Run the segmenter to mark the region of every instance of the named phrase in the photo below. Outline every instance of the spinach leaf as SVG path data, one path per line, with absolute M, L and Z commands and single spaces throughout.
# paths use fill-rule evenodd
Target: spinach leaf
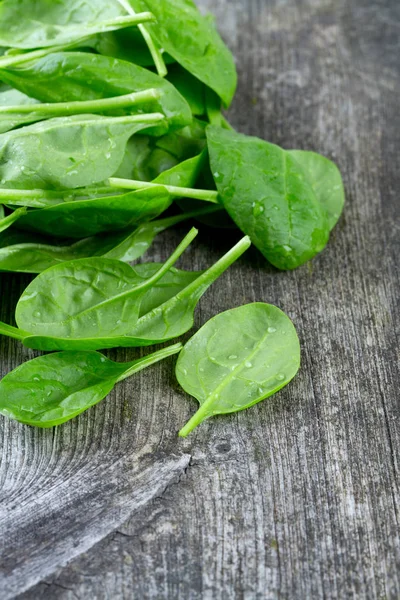
M 343 210 L 345 199 L 345 193 L 342 178 L 339 170 L 333 162 L 321 155 L 311 151 L 293 150 L 287 151 L 303 168 L 318 200 L 326 211 L 330 231 L 334 228 Z
M 206 115 L 205 95 L 206 91 L 206 87 L 200 80 L 195 77 L 180 65 L 177 63 L 169 66 L 167 78 L 176 88 L 189 104 L 192 114 L 200 117 Z
M 164 118 L 160 113 L 119 117 L 104 117 L 92 115 L 81 115 L 62 118 L 51 119 L 8 132 L 0 135 L 0 188 L 10 187 L 31 189 L 38 188 L 50 189 L 82 187 L 102 181 L 115 173 L 122 161 L 128 139 L 135 133 Z
M 119 195 L 98 197 L 93 199 L 75 200 L 60 203 L 46 208 L 30 211 L 20 219 L 19 227 L 31 231 L 68 238 L 80 238 L 108 231 L 118 231 L 151 220 L 164 212 L 172 202 L 172 198 L 163 186 L 155 187 Z
M 156 143 L 157 147 L 162 149 L 168 152 L 174 156 L 180 161 L 188 159 L 201 153 L 206 147 L 206 137 L 205 130 L 207 124 L 194 118 L 191 124 L 177 131 L 170 133 L 159 138 Z
M 89 0 L 62 0 L 55 2 L 51 0 L 3 0 L 0 4 L 0 44 L 6 47 L 29 49 L 48 47 L 77 41 L 86 36 L 130 26 L 153 20 L 153 15 L 149 12 L 133 15 L 126 15 L 126 11 L 119 3 L 112 0 L 97 0 L 93 3 Z
M 192 0 L 174 0 L 173 4 L 170 0 L 133 0 L 132 3 L 136 10 L 151 10 L 158 23 L 145 25 L 160 48 L 162 48 L 189 72 L 216 92 L 221 98 L 226 106 L 230 104 L 235 93 L 237 81 L 236 71 L 232 55 L 221 39 L 213 23 L 209 18 L 202 16 Z
M 0 382 L 0 413 L 7 417 L 28 425 L 45 428 L 59 425 L 77 416 L 106 397 L 117 383 L 163 359 L 178 353 L 182 344 L 175 344 L 142 358 L 126 363 L 117 363 L 94 351 L 68 352 L 53 353 L 36 358 L 21 365 L 4 377 Z
M 101 234 L 80 240 L 73 243 L 64 245 L 56 244 L 54 239 L 13 229 L 9 229 L 0 234 L 0 271 L 35 273 L 39 273 L 57 264 L 73 260 L 98 256 L 129 262 L 136 260 L 148 250 L 157 234 L 174 225 L 190 218 L 215 212 L 219 207 L 209 207 L 205 209 L 145 223 L 131 230 L 127 230 L 116 233 Z
M 191 123 L 191 111 L 187 102 L 171 83 L 148 70 L 129 62 L 95 54 L 79 52 L 64 52 L 53 54 L 17 67 L 0 70 L 0 78 L 24 93 L 46 103 L 79 102 L 111 98 L 155 88 L 160 94 L 160 98 L 151 98 L 140 106 L 143 112 L 163 112 L 167 121 L 161 126 L 150 128 L 147 132 L 157 136 L 166 133 L 168 127 L 181 128 Z M 131 113 L 131 109 L 124 111 Z
M 253 243 L 273 265 L 280 269 L 294 269 L 313 257 L 325 247 L 329 237 L 329 229 L 325 210 L 318 200 L 306 173 L 301 166 L 290 153 L 270 143 L 225 129 L 208 126 L 207 137 L 211 168 L 222 203 L 233 220 L 240 229 L 249 235 Z
M 4 216 L 4 212 L 3 210 L 3 215 L 0 215 L 0 232 L 2 232 L 9 228 L 9 227 L 19 219 L 26 213 L 27 209 L 25 208 L 20 208 L 15 211 L 9 215 L 8 216 Z
M 204 420 L 214 415 L 231 413 L 247 408 L 272 395 L 289 383 L 298 371 L 300 364 L 300 347 L 295 328 L 289 318 L 277 307 L 262 303 L 253 303 L 221 313 L 206 323 L 189 341 L 184 347 L 179 357 L 176 367 L 176 376 L 183 389 L 199 401 L 200 407 L 196 413 L 179 433 L 180 437 L 185 437 Z
M 49 334 L 36 335 L 29 331 L 0 322 L 0 334 L 21 340 L 27 347 L 40 350 L 79 350 L 83 349 L 87 350 L 104 348 L 145 346 L 170 340 L 185 333 L 193 326 L 193 314 L 198 301 L 216 279 L 248 249 L 251 244 L 249 238 L 245 237 L 216 263 L 173 297 L 140 317 L 136 324 L 132 322 L 123 335 L 100 337 L 99 331 L 95 331 L 95 337 L 90 338 L 58 338 L 54 335 L 52 326 L 49 327 Z M 41 300 L 35 296 L 28 299 L 33 318 L 33 324 L 23 321 L 27 327 L 36 329 L 37 318 L 34 307 L 38 301 L 41 307 Z M 82 290 L 78 281 L 79 290 L 77 302 L 82 295 Z M 34 280 L 49 273 L 50 269 Z M 50 308 L 46 302 L 46 311 Z M 73 279 L 68 284 L 73 286 Z M 125 319 L 129 319 L 129 315 L 125 315 Z
M 57 265 L 41 273 L 26 289 L 17 304 L 15 317 L 19 327 L 37 335 L 50 334 L 55 337 L 80 339 L 109 337 L 123 335 L 134 326 L 139 317 L 141 301 L 145 293 L 170 269 L 197 234 L 197 229 L 192 229 L 168 260 L 158 269 L 146 278 L 139 276 L 129 265 L 117 260 L 99 257 L 75 260 Z

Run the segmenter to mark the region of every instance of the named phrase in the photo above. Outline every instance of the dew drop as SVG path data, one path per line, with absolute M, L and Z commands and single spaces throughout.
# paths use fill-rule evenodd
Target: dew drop
M 221 175 L 217 172 L 215 172 L 214 175 L 215 178 L 217 178 Z
M 285 375 L 283 374 L 278 374 L 276 377 L 277 380 L 281 381 L 285 379 Z
M 204 372 L 204 368 L 200 367 L 199 370 L 200 372 Z
M 183 375 L 187 375 L 187 371 L 185 368 L 183 369 L 182 370 Z
M 37 381 L 36 382 L 40 381 L 40 377 L 36 376 L 34 376 L 33 379 L 33 381 Z
M 284 250 L 288 252 L 292 252 L 292 247 L 291 247 L 287 245 L 283 245 Z
M 259 387 L 258 390 L 259 394 L 263 394 L 264 391 L 263 388 Z
M 41 316 L 41 312 L 39 311 L 34 311 L 33 314 L 34 317 L 39 317 Z
M 252 367 L 252 363 L 248 361 L 245 362 L 245 366 L 246 368 L 250 368 Z
M 276 328 L 272 327 L 268 327 L 267 331 L 270 333 L 272 333 L 276 332 Z
M 106 156 L 106 158 L 108 161 L 111 157 L 111 153 L 106 153 L 105 158 Z
M 231 360 L 237 359 L 237 355 L 236 355 L 233 354 L 229 356 L 228 359 Z

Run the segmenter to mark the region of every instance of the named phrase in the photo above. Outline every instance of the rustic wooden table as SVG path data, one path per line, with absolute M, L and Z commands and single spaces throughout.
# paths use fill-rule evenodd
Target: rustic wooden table
M 222 599 L 399 598 L 399 464 L 400 432 L 398 329 L 399 222 L 396 217 L 399 189 L 399 95 L 400 3 L 394 0 L 205 0 L 200 5 L 215 12 L 222 32 L 237 57 L 241 85 L 229 119 L 240 130 L 289 147 L 317 150 L 338 162 L 347 190 L 347 208 L 326 250 L 317 259 L 294 272 L 280 273 L 269 266 L 252 250 L 209 291 L 196 315 L 197 327 L 219 311 L 257 300 L 278 304 L 294 319 L 302 341 L 302 369 L 295 381 L 275 397 L 247 411 L 204 424 L 185 441 L 177 440 L 176 431 L 195 410 L 195 403 L 182 392 L 174 380 L 172 359 L 120 385 L 105 401 L 72 422 L 52 430 L 35 430 L 1 418 L 1 528 L 3 549 L 0 570 L 0 596 L 2 600 L 22 594 L 22 599 Z M 204 268 L 220 256 L 238 236 L 204 229 L 181 263 L 185 267 Z M 29 278 L 2 274 L 0 279 L 2 320 L 11 320 L 13 305 Z M 34 354 L 4 336 L 0 341 L 1 375 Z M 186 228 L 162 234 L 147 259 L 164 259 Z M 121 350 L 110 355 L 123 361 L 140 354 L 132 350 Z

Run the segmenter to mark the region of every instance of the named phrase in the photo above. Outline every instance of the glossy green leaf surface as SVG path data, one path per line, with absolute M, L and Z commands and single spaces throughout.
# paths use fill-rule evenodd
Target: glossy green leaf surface
M 129 16 L 120 3 L 113 0 L 97 0 L 93 2 L 89 0 L 4 0 L 0 5 L 0 44 L 6 47 L 29 49 L 45 47 L 68 43 L 99 32 L 103 32 L 130 26 L 136 22 L 142 22 L 150 20 L 152 15 L 142 15 L 136 18 Z
M 41 273 L 25 290 L 17 304 L 15 316 L 18 327 L 36 335 L 50 335 L 62 338 L 95 338 L 121 336 L 134 327 L 139 317 L 141 302 L 144 295 L 173 265 L 198 232 L 194 228 L 166 262 L 146 277 L 141 276 L 127 264 L 117 260 L 100 257 L 76 260 L 60 264 Z
M 201 14 L 192 0 L 159 0 L 155 3 L 151 0 L 133 0 L 132 3 L 137 11 L 150 11 L 155 15 L 157 22 L 153 24 L 148 24 L 147 28 L 160 47 L 162 48 L 189 72 L 216 92 L 221 98 L 226 106 L 230 104 L 236 89 L 237 79 L 235 65 L 231 54 L 219 35 L 212 21 Z
M 126 363 L 117 363 L 96 352 L 91 351 L 63 352 L 45 355 L 26 362 L 4 377 L 0 382 L 0 413 L 7 417 L 29 425 L 45 428 L 59 425 L 77 416 L 106 397 L 116 384 L 149 366 L 180 351 L 182 344 L 176 344 L 145 357 Z
M 186 344 L 179 357 L 176 367 L 176 376 L 183 389 L 199 401 L 201 407 L 179 434 L 184 437 L 204 420 L 214 415 L 232 413 L 249 407 L 272 395 L 289 383 L 298 371 L 300 364 L 300 346 L 296 331 L 290 319 L 279 309 L 272 305 L 261 303 L 253 303 L 221 313 L 206 323 Z
M 34 231 L 50 235 L 69 238 L 80 238 L 108 231 L 118 231 L 150 220 L 161 214 L 171 203 L 172 199 L 164 187 L 160 186 L 156 188 L 140 190 L 124 194 L 67 202 L 28 212 L 20 221 L 19 226 L 30 231 Z
M 312 258 L 325 247 L 329 237 L 329 226 L 325 210 L 319 201 L 303 168 L 289 152 L 258 138 L 246 136 L 226 129 L 209 126 L 207 130 L 207 136 L 211 170 L 222 202 L 232 219 L 241 230 L 250 236 L 253 243 L 272 264 L 280 269 L 294 269 Z
M 313 189 L 317 198 L 326 211 L 330 229 L 333 229 L 342 213 L 345 201 L 345 193 L 342 178 L 339 170 L 333 162 L 321 155 L 314 152 L 298 150 L 291 150 L 287 152 L 302 166 Z
M 82 115 L 52 119 L 0 134 L 0 187 L 33 189 L 38 188 L 49 189 L 83 187 L 100 182 L 114 174 L 122 161 L 128 139 L 135 133 L 164 118 L 161 114 L 118 117 L 106 117 L 90 115 Z
M 188 103 L 171 83 L 148 70 L 129 62 L 95 54 L 78 52 L 63 52 L 50 55 L 18 66 L 0 70 L 0 77 L 5 81 L 25 94 L 46 103 L 84 101 L 117 97 L 154 88 L 160 92 L 160 97 L 136 106 L 106 110 L 103 114 L 117 115 L 162 112 L 167 120 L 161 125 L 149 128 L 148 133 L 159 136 L 166 132 L 169 127 L 181 128 L 191 123 L 191 112 Z

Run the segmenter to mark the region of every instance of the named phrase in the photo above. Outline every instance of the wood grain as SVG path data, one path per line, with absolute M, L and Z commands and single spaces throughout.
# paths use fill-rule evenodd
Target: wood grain
M 400 597 L 399 482 L 400 413 L 399 390 L 399 210 L 400 135 L 399 96 L 400 4 L 395 0 L 201 0 L 200 7 L 214 11 L 222 32 L 237 57 L 241 85 L 230 118 L 236 128 L 290 148 L 314 149 L 335 160 L 343 173 L 347 196 L 346 211 L 322 256 L 294 272 L 281 273 L 268 266 L 253 249 L 206 294 L 196 315 L 196 327 L 220 311 L 259 299 L 277 304 L 293 318 L 302 341 L 302 370 L 292 384 L 273 398 L 247 411 L 206 423 L 184 442 L 176 437 L 177 430 L 195 410 L 195 403 L 178 388 L 173 376 L 173 359 L 155 367 L 118 386 L 108 399 L 70 423 L 51 431 L 37 431 L 2 419 L 0 476 L 4 556 L 0 565 L 1 600 L 21 595 L 21 599 L 227 599 L 396 599 Z M 202 228 L 199 238 L 181 261 L 183 268 L 204 268 L 218 258 L 238 236 Z M 0 275 L 1 319 L 10 320 L 16 299 L 28 278 Z M 0 369 L 2 375 L 33 354 L 7 338 L 0 338 Z M 165 259 L 188 226 L 161 235 L 147 259 Z M 121 349 L 110 354 L 113 359 L 128 360 L 140 353 Z

